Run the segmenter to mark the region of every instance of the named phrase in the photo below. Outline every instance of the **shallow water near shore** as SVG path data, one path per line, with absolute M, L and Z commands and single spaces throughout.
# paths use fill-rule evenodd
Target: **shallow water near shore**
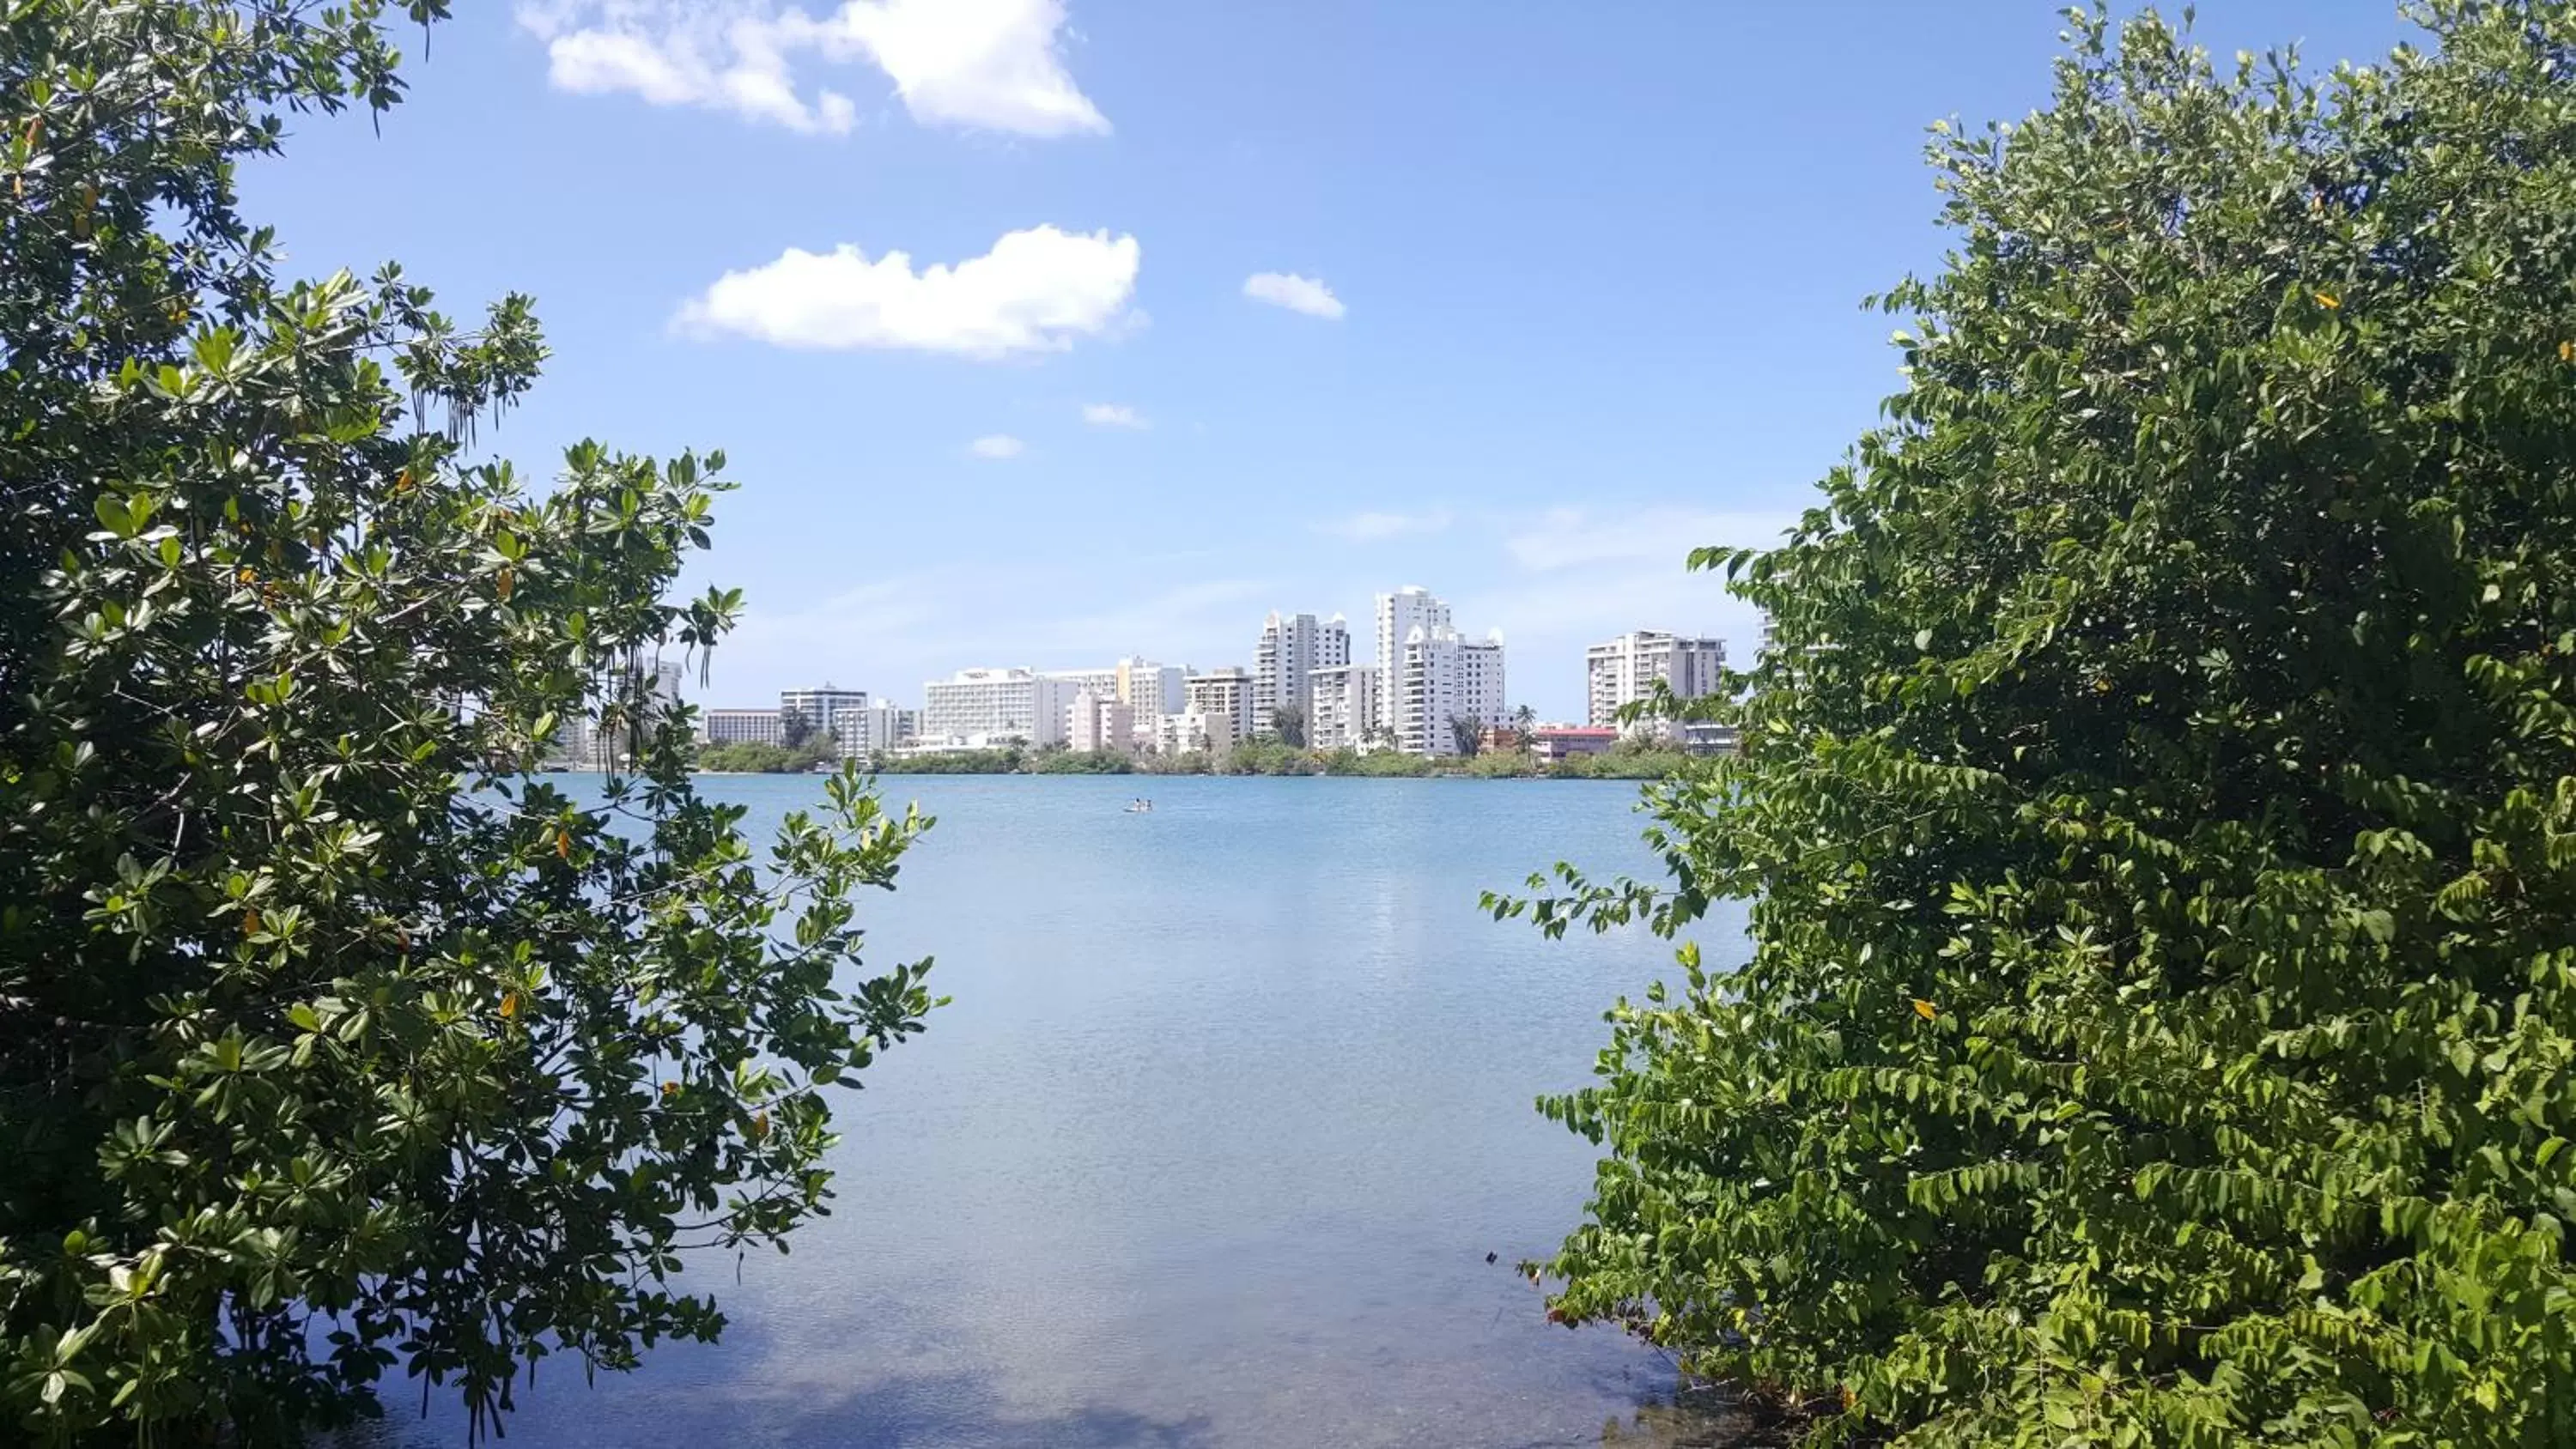
M 1303 778 L 899 777 L 883 782 L 889 801 L 917 800 L 939 823 L 907 859 L 896 893 L 862 902 L 874 963 L 935 954 L 934 986 L 954 1001 L 840 1099 L 835 1212 L 798 1233 L 791 1254 L 698 1262 L 682 1286 L 713 1292 L 731 1323 L 720 1345 L 662 1345 L 639 1372 L 585 1383 L 576 1363 L 549 1361 L 505 1427 L 513 1446 L 1149 1446 L 1227 1449 L 1352 1446 L 1704 1445 L 1731 1441 L 1725 1421 L 1669 1408 L 1677 1385 L 1665 1357 L 1612 1331 L 1553 1328 L 1515 1262 L 1543 1256 L 1579 1218 L 1596 1150 L 1536 1115 L 1531 1099 L 1587 1080 L 1611 1001 L 1678 972 L 1669 945 L 1638 932 L 1547 941 L 1525 923 L 1490 921 L 1476 899 L 1565 857 L 1598 874 L 1653 874 L 1632 784 Z M 462 1417 L 396 1378 L 377 1446 L 462 1444 Z M 702 780 L 707 795 L 746 804 L 756 837 L 821 793 L 808 776 Z M 1742 916 L 1725 909 L 1698 934 L 1712 963 L 1740 959 Z

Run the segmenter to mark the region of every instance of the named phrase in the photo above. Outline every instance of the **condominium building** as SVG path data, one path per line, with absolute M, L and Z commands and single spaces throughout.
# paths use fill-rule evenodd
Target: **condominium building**
M 791 713 L 799 714 L 818 731 L 830 728 L 830 721 L 842 709 L 864 709 L 870 700 L 866 691 L 842 689 L 827 682 L 818 688 L 781 690 L 779 709 L 782 716 Z
M 1347 620 L 1340 613 L 1320 622 L 1314 614 L 1283 615 L 1275 610 L 1268 615 L 1256 646 L 1251 707 L 1254 733 L 1264 737 L 1275 735 L 1277 714 L 1284 709 L 1307 710 L 1311 676 L 1317 669 L 1348 665 L 1351 656 Z
M 861 707 L 837 709 L 831 717 L 831 729 L 840 754 L 849 757 L 893 750 L 917 736 L 919 724 L 917 712 L 882 701 L 873 701 Z
M 1308 744 L 1315 750 L 1364 749 L 1376 743 L 1383 722 L 1379 710 L 1379 671 L 1370 664 L 1345 664 L 1317 668 L 1310 676 L 1308 711 Z
M 1230 752 L 1237 739 L 1232 714 L 1204 711 L 1193 708 L 1182 712 L 1159 715 L 1154 720 L 1153 740 L 1155 752 L 1166 755 L 1204 753 L 1220 757 Z
M 783 742 L 784 727 L 781 711 L 771 708 L 711 708 L 702 715 L 702 728 L 706 739 L 713 744 L 749 743 L 779 744 Z
M 1105 697 L 1116 697 L 1116 669 L 1111 668 L 1041 671 L 1041 677 L 1064 684 L 1076 693 L 1087 691 Z
M 1655 631 L 1637 631 L 1587 649 L 1587 687 L 1590 725 L 1608 728 L 1617 724 L 1620 708 L 1652 697 L 1658 684 L 1666 685 L 1677 699 L 1694 699 L 1716 693 L 1722 686 L 1726 647 L 1721 639 L 1682 637 Z
M 1152 721 L 1159 714 L 1180 712 L 1185 708 L 1184 673 L 1180 668 L 1130 656 L 1106 668 L 1046 672 L 1044 677 L 1064 683 L 1077 693 L 1087 690 L 1104 699 L 1113 699 L 1128 706 L 1135 724 L 1132 745 L 1137 748 L 1151 748 Z
M 1417 626 L 1408 634 L 1398 667 L 1397 708 L 1391 720 L 1399 747 L 1407 753 L 1436 756 L 1460 753 L 1460 722 L 1480 730 L 1507 723 L 1503 647 L 1499 630 L 1483 641 L 1467 641 L 1446 625 L 1433 630 Z
M 1136 747 L 1137 736 L 1133 708 L 1120 699 L 1087 689 L 1077 692 L 1068 710 L 1067 742 L 1070 749 L 1083 752 L 1126 751 Z
M 919 735 L 923 740 L 970 744 L 995 744 L 1014 739 L 1039 747 L 1064 741 L 1068 707 L 1078 689 L 1071 683 L 1024 668 L 978 668 L 959 671 L 948 680 L 925 682 Z
M 1141 726 L 1157 714 L 1181 712 L 1185 707 L 1184 672 L 1180 667 L 1164 665 L 1140 658 L 1122 658 L 1115 667 L 1117 698 L 1131 706 Z
M 1226 717 L 1231 731 L 1229 744 L 1251 738 L 1254 732 L 1253 697 L 1253 678 L 1249 670 L 1235 666 L 1187 676 L 1184 681 L 1185 711 Z
M 610 667 L 604 673 L 595 707 L 586 718 L 567 723 L 577 727 L 558 734 L 558 741 L 568 753 L 592 769 L 615 770 L 632 764 L 641 739 L 681 704 L 680 689 L 685 673 L 679 662 L 655 660 Z
M 1421 587 L 1409 585 L 1375 598 L 1375 642 L 1379 692 L 1378 718 L 1391 726 L 1400 716 L 1404 655 L 1408 639 L 1417 628 L 1427 634 L 1452 628 L 1448 606 Z

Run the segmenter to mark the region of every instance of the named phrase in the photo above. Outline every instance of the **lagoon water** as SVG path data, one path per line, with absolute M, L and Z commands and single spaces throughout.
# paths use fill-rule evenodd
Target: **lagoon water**
M 1490 921 L 1476 897 L 1566 857 L 1597 873 L 1653 873 L 1632 786 L 1605 782 L 892 776 L 884 791 L 938 817 L 891 893 L 864 902 L 873 962 L 935 955 L 934 985 L 954 1001 L 839 1102 L 836 1210 L 800 1232 L 789 1255 L 703 1262 L 688 1275 L 731 1319 L 723 1343 L 653 1349 L 642 1371 L 585 1384 L 574 1364 L 553 1360 L 506 1427 L 512 1445 L 684 1449 L 706 1446 L 1039 1446 L 1216 1449 L 1704 1442 L 1663 1427 L 1674 1374 L 1662 1356 L 1611 1331 L 1552 1328 L 1514 1261 L 1543 1256 L 1580 1217 L 1595 1149 L 1535 1114 L 1532 1098 L 1586 1081 L 1612 1000 L 1677 972 L 1669 945 L 1641 933 L 1547 941 L 1525 923 Z M 707 778 L 708 793 L 746 803 L 756 833 L 820 794 L 810 777 Z M 456 1417 L 411 1418 L 396 1381 L 383 1440 L 407 1448 L 463 1442 Z M 1713 962 L 1741 955 L 1741 913 L 1713 916 L 1700 935 Z

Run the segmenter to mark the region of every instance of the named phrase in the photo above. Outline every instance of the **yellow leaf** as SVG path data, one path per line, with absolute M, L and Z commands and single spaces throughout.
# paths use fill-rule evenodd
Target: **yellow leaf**
M 510 600 L 514 587 L 514 571 L 505 567 L 499 571 L 496 580 L 496 591 L 499 599 L 503 601 Z
M 571 849 L 571 844 L 568 833 L 557 831 L 556 836 L 556 853 L 560 859 L 568 860 Z
M 519 1013 L 521 1005 L 520 995 L 515 991 L 509 991 L 504 994 L 500 1004 L 500 1015 L 506 1020 L 514 1020 Z
M 1933 1003 L 1925 999 L 1917 998 L 1912 1001 L 1912 1008 L 1918 1016 L 1926 1020 L 1931 1020 L 1936 1016 L 1937 1010 Z
M 676 1096 L 680 1090 L 679 1084 L 675 1082 L 665 1082 L 660 1089 L 662 1097 L 668 1098 Z
M 2328 309 L 2339 309 L 2340 303 L 2337 297 L 2327 292 L 2319 291 L 2313 294 L 2318 304 Z
M 2561 341 L 2558 350 L 2558 354 L 2562 362 L 2576 362 L 2576 341 Z
M 245 937 L 255 935 L 261 930 L 261 919 L 259 913 L 255 908 L 245 910 L 242 920 L 242 930 Z

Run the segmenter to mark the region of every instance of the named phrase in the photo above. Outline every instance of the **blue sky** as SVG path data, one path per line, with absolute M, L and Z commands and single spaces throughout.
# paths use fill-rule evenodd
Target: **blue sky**
M 303 273 L 398 260 L 461 318 L 507 289 L 534 293 L 555 354 L 544 383 L 485 443 L 541 475 L 582 436 L 636 452 L 723 447 L 742 489 L 721 501 L 715 549 L 693 576 L 748 590 L 746 626 L 716 654 L 709 703 L 767 703 L 780 687 L 833 681 L 917 704 L 922 680 L 970 665 L 1091 666 L 1130 652 L 1202 667 L 1245 662 L 1268 609 L 1368 616 L 1374 591 L 1419 582 L 1450 600 L 1462 629 L 1506 631 L 1512 698 L 1556 718 L 1580 713 L 1582 646 L 1632 627 L 1720 633 L 1742 654 L 1755 624 L 1713 581 L 1681 570 L 1690 547 L 1771 539 L 1896 386 L 1889 320 L 1856 303 L 1941 257 L 1923 130 L 1935 118 L 2010 119 L 2043 102 L 2061 22 L 2042 0 L 1564 5 L 1522 0 L 853 0 L 834 10 L 700 0 L 474 0 L 411 67 L 412 98 L 382 125 L 308 118 L 244 187 Z M 2379 56 L 2406 31 L 2384 0 L 2206 0 L 2196 33 L 2216 53 L 2299 41 L 2312 61 Z

